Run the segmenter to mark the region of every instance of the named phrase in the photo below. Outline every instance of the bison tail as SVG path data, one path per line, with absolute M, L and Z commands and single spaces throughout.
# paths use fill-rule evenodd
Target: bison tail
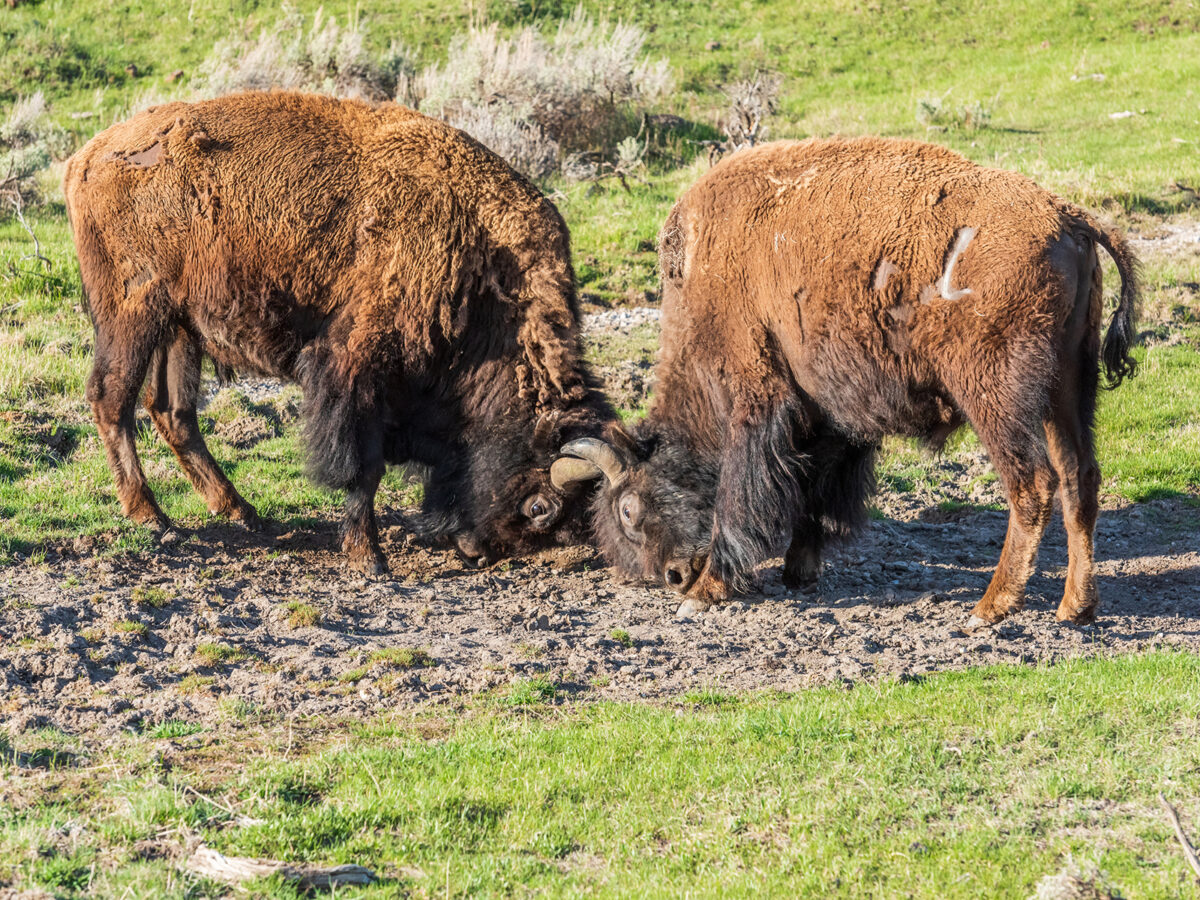
M 1138 366 L 1130 351 L 1134 338 L 1134 326 L 1139 288 L 1139 262 L 1123 236 L 1119 233 L 1100 224 L 1089 215 L 1080 211 L 1085 227 L 1095 241 L 1103 247 L 1116 264 L 1122 282 L 1118 304 L 1113 314 L 1102 344 L 1102 357 L 1108 389 L 1115 389 L 1127 377 L 1133 377 Z

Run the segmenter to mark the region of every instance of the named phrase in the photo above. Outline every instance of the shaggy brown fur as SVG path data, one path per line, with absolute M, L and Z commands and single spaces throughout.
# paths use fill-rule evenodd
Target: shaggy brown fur
M 595 526 L 603 551 L 618 567 L 692 593 L 687 608 L 702 608 L 743 584 L 754 565 L 786 549 L 785 580 L 794 585 L 815 578 L 824 541 L 850 534 L 863 520 L 875 449 L 886 434 L 916 436 L 937 447 L 964 421 L 973 424 L 1006 488 L 1012 511 L 1007 539 L 991 585 L 973 612 L 977 620 L 993 623 L 1019 607 L 1056 491 L 1062 500 L 1071 556 L 1059 619 L 1090 622 L 1098 606 L 1091 559 L 1099 474 L 1093 450 L 1092 423 L 1100 362 L 1101 276 L 1095 245 L 1102 245 L 1116 261 L 1124 287 L 1102 351 L 1111 386 L 1134 371 L 1129 352 L 1135 296 L 1135 261 L 1124 241 L 1085 213 L 1014 173 L 983 168 L 942 147 L 905 141 L 866 138 L 769 144 L 735 155 L 706 173 L 675 205 L 660 237 L 663 284 L 663 345 L 654 402 L 646 420 L 629 436 L 615 433 L 611 445 L 620 460 L 596 502 Z
M 372 500 L 386 463 L 408 461 L 428 467 L 426 514 L 434 532 L 454 536 L 465 554 L 482 557 L 488 548 L 522 550 L 571 535 L 572 503 L 548 481 L 548 468 L 559 441 L 593 430 L 610 412 L 588 384 L 579 356 L 576 301 L 567 230 L 556 210 L 533 186 L 467 135 L 408 109 L 290 93 L 254 93 L 152 108 L 97 135 L 69 161 L 64 188 L 96 339 L 96 358 L 87 390 L 125 513 L 139 522 L 167 528 L 136 457 L 133 414 L 137 394 L 149 371 L 145 400 L 152 420 L 213 512 L 254 525 L 258 517 L 210 457 L 197 425 L 196 400 L 202 355 L 225 367 L 297 380 L 304 388 L 310 466 L 318 480 L 347 492 L 344 546 L 353 564 L 373 572 L 386 568 L 377 540 Z

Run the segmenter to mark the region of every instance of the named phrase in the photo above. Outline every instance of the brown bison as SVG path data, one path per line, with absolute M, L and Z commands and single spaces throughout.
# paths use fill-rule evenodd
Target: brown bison
M 586 516 L 548 478 L 560 442 L 590 432 L 611 413 L 590 386 L 579 356 L 576 301 L 567 229 L 553 205 L 502 160 L 461 132 L 408 109 L 291 93 L 257 93 L 152 108 L 97 135 L 69 161 L 64 188 L 96 343 L 87 391 L 125 514 L 160 530 L 169 524 L 147 484 L 135 452 L 134 407 L 144 381 L 149 415 L 212 512 L 255 526 L 258 517 L 211 458 L 198 427 L 196 405 L 202 356 L 224 367 L 294 380 L 303 387 L 309 467 L 319 482 L 347 491 L 343 546 L 354 566 L 376 573 L 387 569 L 377 538 L 373 499 L 387 463 L 412 462 L 426 469 L 426 525 L 478 561 L 491 550 L 520 552 L 573 534 Z
M 1092 544 L 1099 478 L 1091 434 L 1101 356 L 1111 386 L 1129 374 L 1136 263 L 1124 241 L 1079 209 L 1013 173 L 983 168 L 942 147 L 906 141 L 867 138 L 774 143 L 734 155 L 701 178 L 675 205 L 659 238 L 663 288 L 663 343 L 649 416 L 630 433 L 612 430 L 609 441 L 586 439 L 566 445 L 553 473 L 559 486 L 603 475 L 607 482 L 595 501 L 594 528 L 604 554 L 619 568 L 691 594 L 680 612 L 699 610 L 743 587 L 754 565 L 785 551 L 784 582 L 792 587 L 816 578 L 824 543 L 851 534 L 864 520 L 878 442 L 888 434 L 919 437 L 935 448 L 966 421 L 974 426 L 1006 488 L 1011 510 L 1005 546 L 991 584 L 974 610 L 972 624 L 992 623 L 1019 608 L 1056 492 L 1061 496 L 1071 558 L 1058 619 L 1088 623 L 1097 611 Z M 1102 286 L 1096 243 L 1114 257 L 1122 280 L 1120 302 L 1100 349 Z

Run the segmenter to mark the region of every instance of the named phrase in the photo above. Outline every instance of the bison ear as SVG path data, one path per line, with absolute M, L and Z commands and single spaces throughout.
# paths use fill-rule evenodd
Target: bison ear
M 627 460 L 634 460 L 638 458 L 639 452 L 638 444 L 632 435 L 618 422 L 612 422 L 607 426 L 606 433 L 609 441 L 617 452 Z

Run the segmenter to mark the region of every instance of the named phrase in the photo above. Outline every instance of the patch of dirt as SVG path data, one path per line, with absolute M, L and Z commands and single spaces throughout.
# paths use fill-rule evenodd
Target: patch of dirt
M 817 589 L 807 593 L 785 591 L 775 566 L 763 569 L 761 590 L 687 622 L 674 617 L 679 597 L 659 588 L 619 583 L 589 548 L 575 547 L 478 570 L 466 569 L 453 554 L 415 542 L 398 516 L 385 517 L 383 541 L 394 575 L 370 580 L 345 571 L 333 521 L 312 529 L 251 535 L 225 525 L 208 526 L 147 554 L 97 558 L 91 546 L 64 546 L 42 563 L 0 569 L 0 716 L 14 732 L 45 725 L 97 738 L 170 720 L 204 723 L 259 712 L 283 716 L 367 717 L 389 708 L 456 701 L 538 675 L 555 681 L 562 696 L 589 699 L 670 698 L 704 686 L 719 690 L 798 689 L 816 684 L 888 676 L 907 677 L 989 663 L 1050 661 L 1073 656 L 1118 654 L 1160 645 L 1200 649 L 1200 508 L 1182 498 L 1109 509 L 1101 517 L 1096 546 L 1102 607 L 1099 627 L 1083 629 L 1054 623 L 1066 563 L 1065 538 L 1057 522 L 1047 536 L 1025 610 L 990 630 L 967 635 L 961 629 L 991 575 L 1005 533 L 1005 512 L 962 510 L 949 521 L 882 519 L 850 546 L 830 553 Z

